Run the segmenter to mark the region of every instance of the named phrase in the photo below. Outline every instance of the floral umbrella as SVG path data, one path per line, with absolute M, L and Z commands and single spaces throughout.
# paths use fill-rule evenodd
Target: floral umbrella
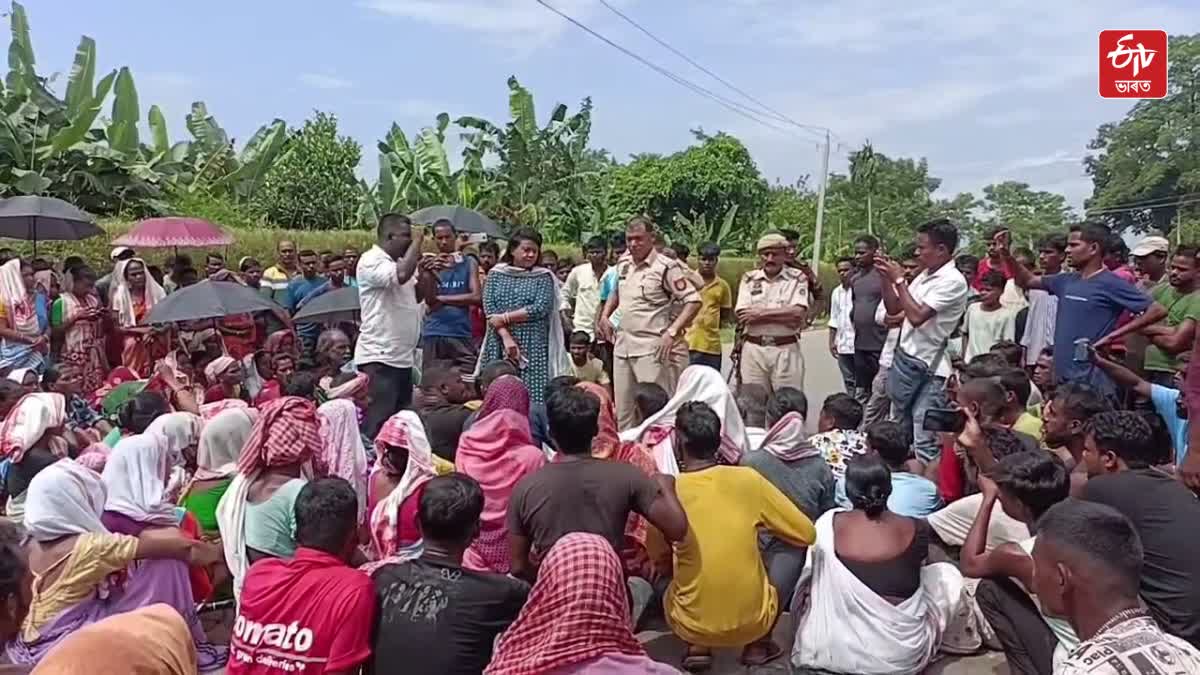
M 184 247 L 202 248 L 231 245 L 234 240 L 232 236 L 220 227 L 204 219 L 184 217 L 162 217 L 143 220 L 138 223 L 126 234 L 114 240 L 112 244 L 137 248 L 161 248 Z

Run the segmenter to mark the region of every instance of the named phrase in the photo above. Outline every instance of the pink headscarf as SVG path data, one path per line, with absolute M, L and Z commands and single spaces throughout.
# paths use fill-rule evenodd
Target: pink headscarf
M 476 420 L 481 420 L 492 413 L 504 409 L 512 410 L 528 418 L 531 408 L 529 391 L 524 382 L 518 377 L 511 375 L 503 375 L 495 380 L 488 388 L 483 402 L 476 416 Z
M 543 466 L 547 460 L 544 453 L 533 445 L 529 429 L 528 415 L 509 409 L 500 409 L 479 419 L 461 436 L 455 459 L 455 470 L 472 477 L 480 484 L 485 498 L 480 534 L 466 552 L 463 563 L 466 568 L 503 574 L 508 573 L 510 566 L 506 521 L 509 499 L 520 480 Z M 489 388 L 488 397 L 492 396 L 492 388 Z
M 376 503 L 370 517 L 370 529 L 373 552 L 377 561 L 404 555 L 399 542 L 399 514 L 401 506 L 406 499 L 436 475 L 431 448 L 423 424 L 415 412 L 405 410 L 396 414 L 386 422 L 375 440 L 375 447 L 383 465 L 388 445 L 408 449 L 408 459 L 401 478 L 391 493 Z M 390 467 L 396 471 L 400 467 Z
M 810 443 L 805 428 L 805 421 L 803 416 L 796 412 L 790 412 L 785 415 L 769 430 L 762 443 L 761 449 L 784 461 L 795 461 L 818 455 L 820 451 Z

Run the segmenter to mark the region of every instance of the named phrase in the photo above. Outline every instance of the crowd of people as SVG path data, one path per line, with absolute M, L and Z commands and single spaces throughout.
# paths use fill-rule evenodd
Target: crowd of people
M 846 390 L 822 400 L 811 434 L 802 337 L 822 290 L 814 272 L 796 259 L 796 233 L 768 233 L 755 242 L 759 263 L 732 286 L 721 277 L 718 246 L 672 247 L 649 218 L 633 217 L 620 234 L 585 241 L 579 265 L 551 254 L 536 231 L 517 229 L 500 245 L 439 220 L 426 232 L 403 215 L 388 214 L 370 251 L 314 252 L 280 240 L 272 267 L 244 257 L 232 270 L 213 252 L 199 274 L 184 255 L 157 269 L 126 247 L 112 250 L 113 271 L 101 278 L 83 262 L 9 259 L 0 266 L 0 453 L 5 498 L 0 540 L 0 627 L 11 669 L 37 673 L 383 673 L 591 674 L 700 672 L 713 668 L 715 651 L 732 649 L 747 667 L 786 657 L 800 673 L 919 673 L 942 655 L 1001 650 L 1014 673 L 1133 674 L 1200 672 L 1200 589 L 1189 577 L 1200 565 L 1200 545 L 1186 533 L 1199 512 L 1200 460 L 1189 453 L 1194 359 L 1197 249 L 1150 236 L 1135 245 L 1131 270 L 1119 236 L 1090 223 L 1041 241 L 1037 261 L 997 229 L 982 262 L 959 254 L 959 232 L 945 219 L 922 224 L 913 245 L 888 257 L 873 237 L 861 236 L 830 294 L 829 346 Z M 147 323 L 153 305 L 203 279 L 245 284 L 278 303 L 273 311 L 181 324 Z M 358 289 L 359 319 L 308 320 L 299 314 L 314 298 L 346 286 Z M 635 631 L 660 619 L 685 646 L 672 663 L 651 660 Z M 228 639 L 206 630 L 202 615 L 233 606 Z M 722 330 L 736 333 L 727 365 Z

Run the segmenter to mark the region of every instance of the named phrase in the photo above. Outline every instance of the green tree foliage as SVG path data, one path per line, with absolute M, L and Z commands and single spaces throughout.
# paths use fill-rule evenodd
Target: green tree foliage
M 267 171 L 262 185 L 252 199 L 252 205 L 272 222 L 302 229 L 330 229 L 351 227 L 354 223 L 359 191 L 355 170 L 361 158 L 361 147 L 352 139 L 339 136 L 336 117 L 319 111 L 299 129 L 290 132 L 281 155 Z
M 767 212 L 769 189 L 745 146 L 735 137 L 722 133 L 708 135 L 698 130 L 693 132 L 698 143 L 669 156 L 641 155 L 613 170 L 606 202 L 610 212 L 627 216 L 644 212 L 665 228 L 674 230 L 677 215 L 684 219 L 678 222 L 696 223 L 702 216 L 709 227 L 709 238 L 729 248 L 738 248 L 753 240 L 765 227 L 764 216 Z M 725 217 L 736 206 L 735 216 L 730 227 L 724 227 Z M 686 238 L 683 232 L 670 232 Z
M 1196 219 L 1200 213 L 1197 203 L 1177 205 L 1182 200 L 1200 197 L 1200 122 L 1200 34 L 1189 36 L 1172 36 L 1169 43 L 1169 88 L 1167 97 L 1157 100 L 1140 100 L 1119 123 L 1102 124 L 1088 147 L 1095 152 L 1086 158 L 1085 166 L 1093 181 L 1093 196 L 1087 203 L 1088 214 L 1102 219 L 1115 228 L 1139 230 L 1154 229 L 1169 232 L 1176 224 L 1177 215 Z M 1140 204 L 1149 204 L 1140 208 L 1129 208 Z
M 1065 197 L 1055 193 L 1032 190 L 1028 184 L 1015 181 L 1007 181 L 1002 183 L 985 186 L 983 200 L 977 204 L 985 217 L 974 222 L 967 232 L 973 247 L 981 252 L 986 246 L 986 233 L 994 227 L 1008 227 L 1014 245 L 1036 248 L 1037 241 L 1047 234 L 1065 232 L 1070 224 L 1076 219 L 1073 210 L 1067 205 Z

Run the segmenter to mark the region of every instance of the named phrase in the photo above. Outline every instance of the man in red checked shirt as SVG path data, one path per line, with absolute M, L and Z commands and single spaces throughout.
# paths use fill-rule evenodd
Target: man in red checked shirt
M 255 562 L 246 577 L 232 637 L 227 672 L 231 675 L 280 675 L 300 673 L 307 675 L 336 675 L 356 673 L 370 655 L 370 640 L 375 612 L 375 592 L 369 576 L 347 565 L 357 542 L 357 497 L 350 483 L 340 478 L 322 478 L 304 485 L 295 502 L 296 552 L 291 560 L 272 559 Z

